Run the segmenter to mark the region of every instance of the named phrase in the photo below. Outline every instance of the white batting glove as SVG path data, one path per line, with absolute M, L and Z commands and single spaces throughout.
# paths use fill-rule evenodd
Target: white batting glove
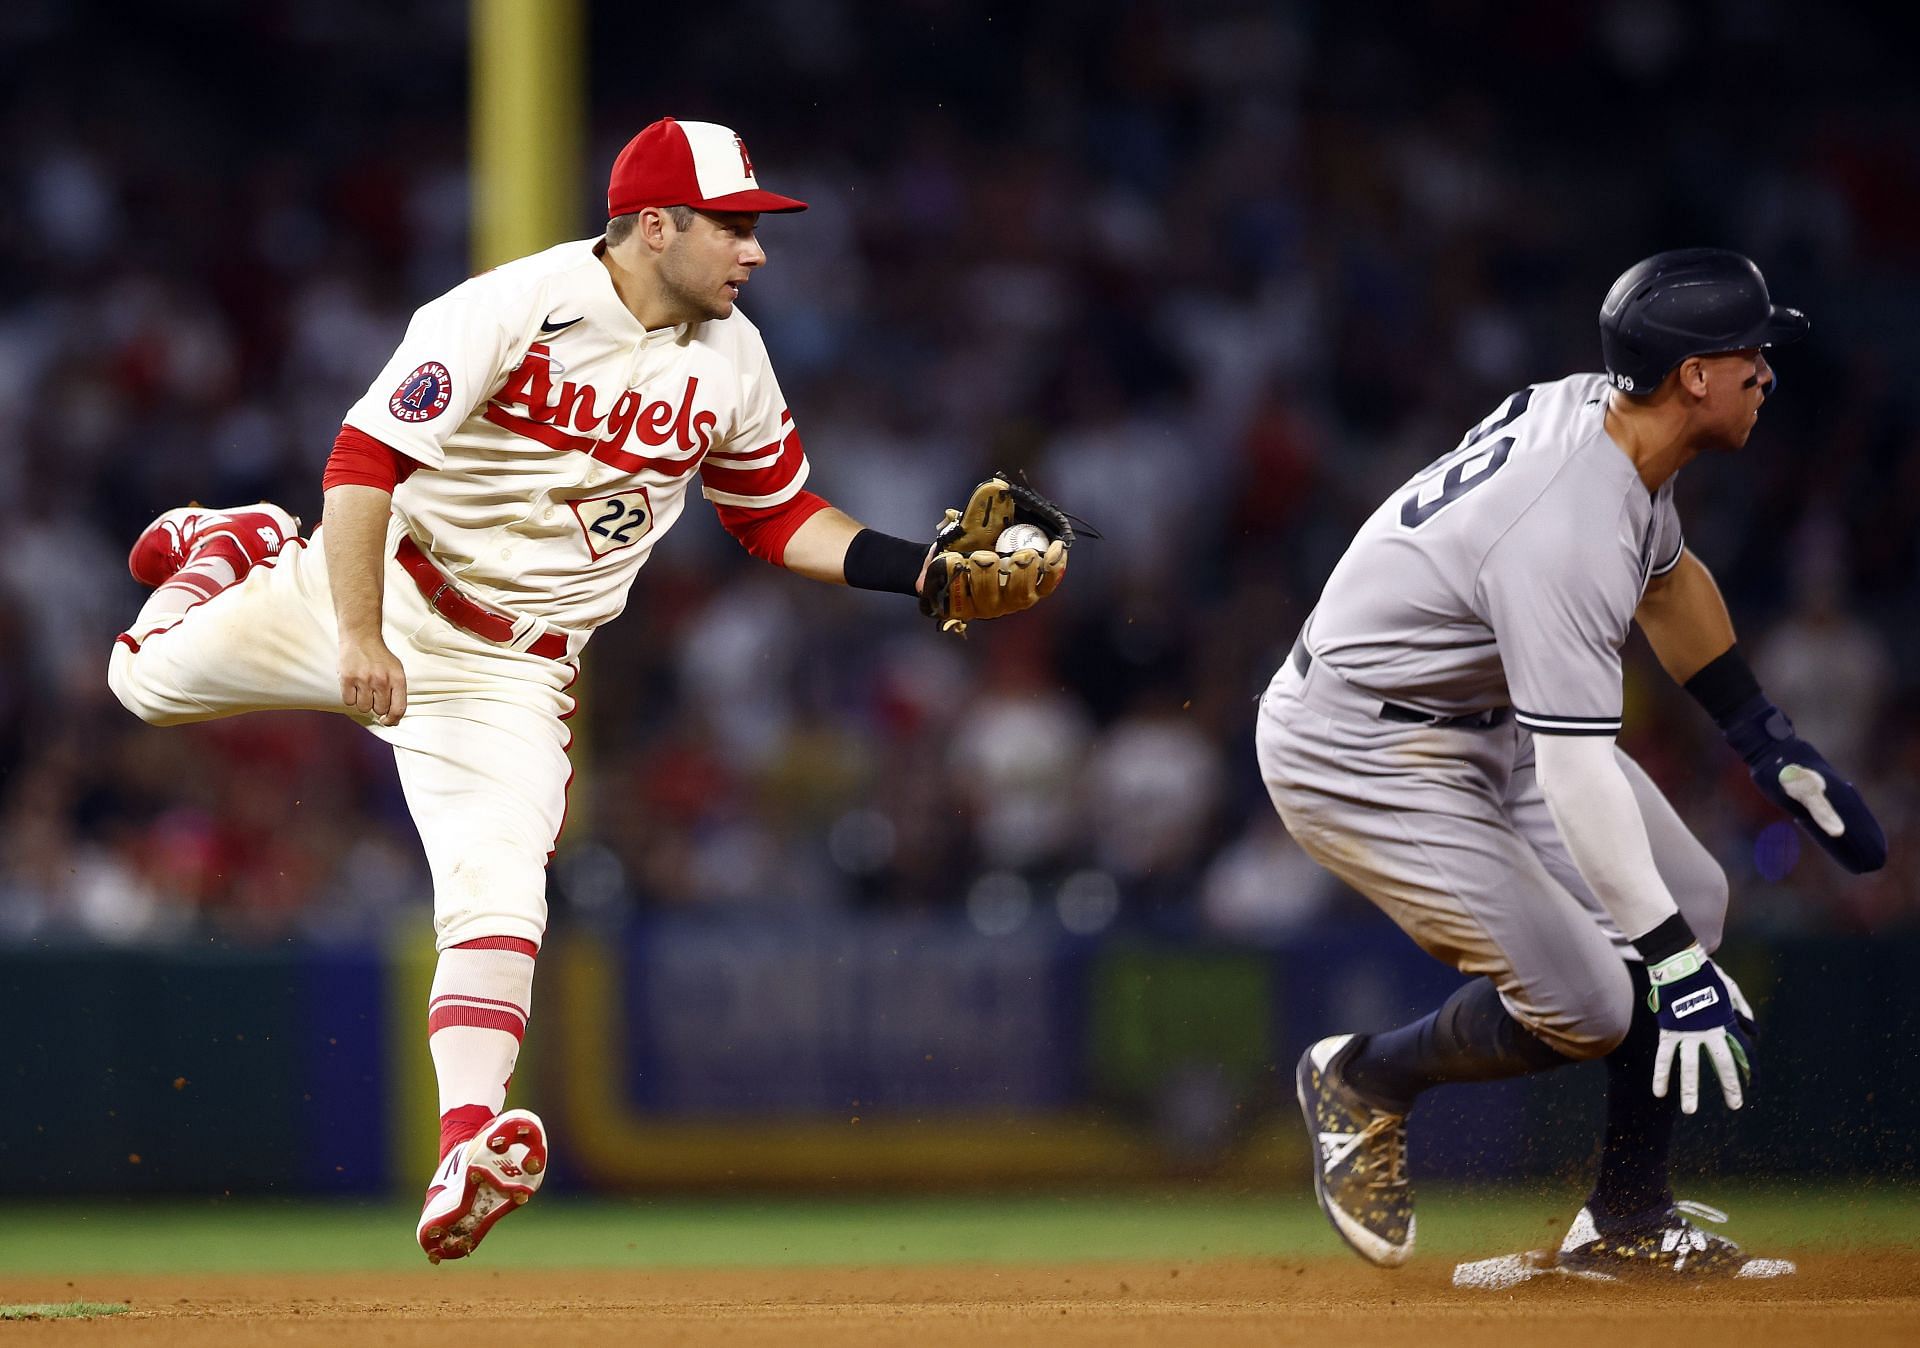
M 1729 1109 L 1739 1109 L 1743 1103 L 1742 1081 L 1750 1072 L 1750 1064 L 1737 1019 L 1738 1005 L 1725 980 L 1698 944 L 1648 968 L 1653 987 L 1648 998 L 1660 1021 L 1660 1037 L 1655 1060 L 1652 1087 L 1655 1097 L 1666 1098 L 1676 1057 L 1679 1063 L 1681 1109 L 1686 1115 L 1697 1112 L 1700 1093 L 1700 1055 L 1704 1051 L 1711 1062 Z

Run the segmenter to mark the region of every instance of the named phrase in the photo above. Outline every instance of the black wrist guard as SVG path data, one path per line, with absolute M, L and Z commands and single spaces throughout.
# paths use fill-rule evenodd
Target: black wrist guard
M 1649 968 L 1696 944 L 1697 938 L 1682 915 L 1677 912 L 1650 931 L 1633 940 L 1633 944 Z
M 846 584 L 853 588 L 913 595 L 917 593 L 917 583 L 928 546 L 863 528 L 850 542 L 843 561 L 843 573 Z
M 1698 701 L 1718 725 L 1724 729 L 1739 711 L 1761 695 L 1760 684 L 1736 644 L 1702 668 L 1682 685 L 1686 692 Z

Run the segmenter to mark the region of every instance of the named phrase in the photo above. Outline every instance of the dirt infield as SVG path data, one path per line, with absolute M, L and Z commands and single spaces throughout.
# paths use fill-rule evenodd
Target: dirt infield
M 649 1345 L 976 1344 L 1250 1344 L 1399 1343 L 1425 1348 L 1682 1342 L 1693 1348 L 1803 1345 L 1825 1335 L 1852 1348 L 1920 1342 L 1920 1252 L 1809 1255 L 1797 1277 L 1768 1284 L 1726 1284 L 1692 1290 L 1596 1288 L 1552 1279 L 1498 1294 L 1455 1291 L 1449 1261 L 1420 1261 L 1394 1274 L 1369 1269 L 1353 1261 L 1256 1260 L 1015 1268 L 972 1266 L 743 1271 L 518 1272 L 480 1263 L 405 1274 L 185 1277 L 91 1275 L 73 1278 L 0 1279 L 5 1300 L 130 1302 L 129 1314 L 103 1319 L 12 1324 L 3 1331 L 9 1342 L 215 1346 L 245 1343 L 356 1345 L 545 1345 L 622 1342 L 642 1334 Z

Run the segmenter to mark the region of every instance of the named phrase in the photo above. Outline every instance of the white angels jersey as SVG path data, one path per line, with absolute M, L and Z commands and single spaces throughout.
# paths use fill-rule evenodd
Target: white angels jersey
M 417 310 L 397 351 L 344 422 L 431 469 L 410 474 L 393 495 L 398 521 L 453 579 L 477 599 L 564 632 L 583 634 L 621 613 L 632 581 L 659 539 L 680 516 L 695 472 L 711 501 L 750 509 L 780 506 L 801 491 L 810 470 L 757 329 L 736 309 L 729 318 L 647 332 L 618 297 L 595 240 L 568 242 L 475 277 Z
M 1647 581 L 1679 564 L 1684 544 L 1669 480 L 1651 494 L 1603 425 L 1609 386 L 1602 374 L 1582 374 L 1514 393 L 1455 448 L 1402 486 L 1367 520 L 1330 577 L 1307 626 L 1307 648 L 1347 682 L 1390 701 L 1447 717 L 1511 705 L 1518 722 L 1539 733 L 1616 734 L 1622 715 L 1621 652 Z

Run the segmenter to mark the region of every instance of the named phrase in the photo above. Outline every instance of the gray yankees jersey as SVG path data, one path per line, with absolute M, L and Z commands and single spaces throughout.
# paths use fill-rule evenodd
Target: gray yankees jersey
M 1390 701 L 1447 716 L 1511 705 L 1519 723 L 1537 732 L 1615 734 L 1621 726 L 1621 650 L 1647 581 L 1678 564 L 1684 547 L 1670 480 L 1651 495 L 1603 426 L 1608 386 L 1604 374 L 1581 374 L 1515 392 L 1456 447 L 1397 490 L 1364 524 L 1331 575 L 1307 627 L 1307 648 L 1347 682 Z

